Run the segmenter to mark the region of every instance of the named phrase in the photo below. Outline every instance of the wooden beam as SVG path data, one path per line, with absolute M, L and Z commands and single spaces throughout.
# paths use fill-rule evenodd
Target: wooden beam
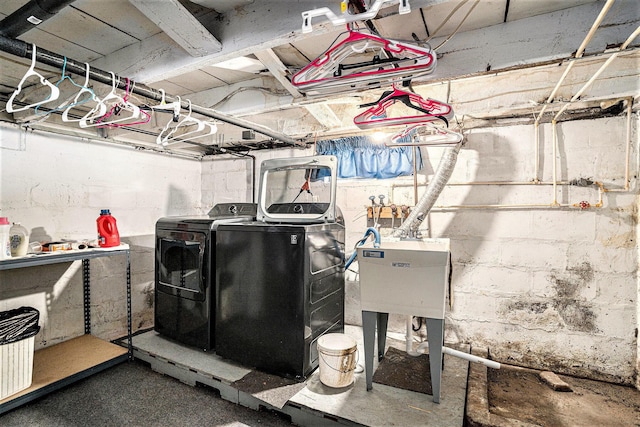
M 129 0 L 131 4 L 139 10 L 148 18 L 153 22 L 192 57 L 202 57 L 214 54 L 222 50 L 222 45 L 189 11 L 177 0 L 163 0 L 161 5 L 157 0 Z
M 299 98 L 303 96 L 291 83 L 287 77 L 288 71 L 286 67 L 274 52 L 272 49 L 266 49 L 262 51 L 257 51 L 254 53 L 258 60 L 261 61 L 270 72 L 294 98 Z
M 93 65 L 103 68 L 117 70 L 147 84 L 163 80 L 229 59 L 282 45 L 323 32 L 334 30 L 333 26 L 314 25 L 314 32 L 310 34 L 301 34 L 301 12 L 310 9 L 309 2 L 255 2 L 250 5 L 228 12 L 220 22 L 212 22 L 211 27 L 224 44 L 220 52 L 197 58 L 191 56 L 177 46 L 164 34 L 156 35 L 95 61 Z M 580 44 L 601 8 L 600 3 L 596 2 L 560 11 L 457 34 L 438 51 L 439 58 L 438 69 L 427 79 L 445 79 L 475 74 L 517 66 L 537 64 L 549 59 L 570 58 Z M 609 13 L 606 26 L 601 26 L 586 51 L 601 50 L 608 44 L 621 44 L 635 28 L 637 21 L 628 17 L 637 15 L 634 1 L 617 2 Z M 424 2 L 411 1 L 412 13 L 420 13 L 419 5 Z M 431 40 L 432 46 L 437 46 L 444 38 Z
M 343 126 L 341 120 L 335 113 L 327 104 L 323 103 L 319 103 L 317 104 L 308 104 L 304 106 L 315 119 L 326 129 L 339 128 Z

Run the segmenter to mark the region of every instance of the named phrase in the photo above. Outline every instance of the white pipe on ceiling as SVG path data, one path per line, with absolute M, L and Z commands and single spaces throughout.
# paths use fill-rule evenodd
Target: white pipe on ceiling
M 607 0 L 607 2 L 603 7 L 588 33 L 575 54 L 575 58 L 582 58 L 585 49 L 611 7 L 612 7 L 615 0 Z M 575 63 L 575 61 L 571 61 L 568 65 L 560 79 L 552 91 L 535 121 L 539 122 L 548 105 L 553 102 L 553 100 L 557 92 Z
M 602 65 L 594 74 L 583 86 L 571 99 L 571 100 L 562 107 L 555 115 L 554 120 L 557 120 L 560 115 L 569 107 L 571 103 L 576 101 L 593 83 L 600 75 L 611 63 L 619 54 L 627 48 L 632 41 L 640 35 L 640 25 L 627 39 Z

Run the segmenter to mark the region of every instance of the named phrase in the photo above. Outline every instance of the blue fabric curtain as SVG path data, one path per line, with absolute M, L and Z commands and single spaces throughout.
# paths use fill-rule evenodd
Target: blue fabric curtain
M 406 175 L 413 175 L 413 147 L 388 147 L 383 144 L 373 142 L 368 136 L 353 136 L 330 140 L 318 141 L 315 146 L 319 155 L 335 155 L 338 160 L 338 178 L 376 178 L 383 179 Z M 420 170 L 423 166 L 420 150 L 417 149 L 417 169 Z

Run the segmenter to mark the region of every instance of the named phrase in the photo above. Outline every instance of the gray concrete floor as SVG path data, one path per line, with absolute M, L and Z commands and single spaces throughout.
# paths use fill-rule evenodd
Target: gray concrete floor
M 135 357 L 150 362 L 153 369 L 176 378 L 189 384 L 206 384 L 219 390 L 222 398 L 254 409 L 263 408 L 271 409 L 288 415 L 296 425 L 352 425 L 387 426 L 391 425 L 414 426 L 434 425 L 463 426 L 464 417 L 468 362 L 446 354 L 442 379 L 441 404 L 433 403 L 432 396 L 374 383 L 372 391 L 366 392 L 364 372 L 356 373 L 354 383 L 350 386 L 339 389 L 327 387 L 320 382 L 318 369 L 300 387 L 283 390 L 284 400 L 281 393 L 275 401 L 267 397 L 248 394 L 233 388 L 232 384 L 252 371 L 246 368 L 226 361 L 213 354 L 185 347 L 166 339 L 151 330 L 134 338 Z M 363 356 L 362 332 L 360 327 L 347 326 L 344 332 L 357 340 L 359 353 Z M 392 340 L 388 339 L 389 344 L 403 348 Z
M 215 391 L 202 387 L 192 387 L 168 376 L 155 372 L 147 365 L 139 361 L 133 361 L 120 364 L 6 413 L 0 416 L 0 425 L 7 427 L 37 426 L 41 427 L 128 426 L 217 426 L 232 427 L 255 426 L 276 427 L 292 425 L 289 419 L 267 411 L 258 411 L 232 403 L 219 397 Z
M 252 394 L 239 390 L 234 383 L 255 372 L 222 359 L 213 353 L 207 353 L 180 345 L 151 331 L 133 337 L 136 361 L 120 364 L 13 410 L 1 416 L 0 424 L 4 426 L 84 426 L 88 424 L 99 426 L 176 426 L 181 425 L 234 426 L 281 426 L 293 424 L 303 426 L 388 426 L 463 425 L 468 365 L 465 361 L 445 355 L 445 363 L 440 404 L 432 403 L 432 396 L 374 383 L 372 391 L 366 392 L 364 372 L 358 372 L 352 385 L 338 389 L 325 386 L 320 382 L 318 369 L 303 383 L 295 383 Z M 355 338 L 358 343 L 359 355 L 363 354 L 361 327 L 346 326 L 345 333 Z M 402 349 L 402 344 L 389 337 L 388 343 Z

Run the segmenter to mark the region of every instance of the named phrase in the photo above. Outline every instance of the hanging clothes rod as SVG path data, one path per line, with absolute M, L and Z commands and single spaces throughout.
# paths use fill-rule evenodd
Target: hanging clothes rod
M 264 126 L 192 104 L 191 111 L 201 115 L 243 128 L 250 129 L 274 139 L 290 145 L 299 146 L 304 144 L 287 135 L 272 130 Z M 32 44 L 0 35 L 0 51 L 24 58 L 32 58 Z M 62 69 L 65 62 L 65 57 L 50 51 L 37 47 L 36 62 Z M 133 85 L 133 81 L 129 81 L 133 88 L 132 92 L 143 97 L 160 102 L 163 98 L 161 92 L 140 84 Z M 112 78 L 110 73 L 90 66 L 89 76 L 90 80 L 110 85 L 112 84 Z M 86 75 L 85 63 L 66 57 L 66 71 L 80 75 Z M 124 90 L 126 87 L 125 78 L 120 79 L 116 74 L 117 88 Z M 165 101 L 170 102 L 178 100 L 178 98 L 164 95 Z M 181 103 L 181 109 L 189 110 L 188 102 Z

